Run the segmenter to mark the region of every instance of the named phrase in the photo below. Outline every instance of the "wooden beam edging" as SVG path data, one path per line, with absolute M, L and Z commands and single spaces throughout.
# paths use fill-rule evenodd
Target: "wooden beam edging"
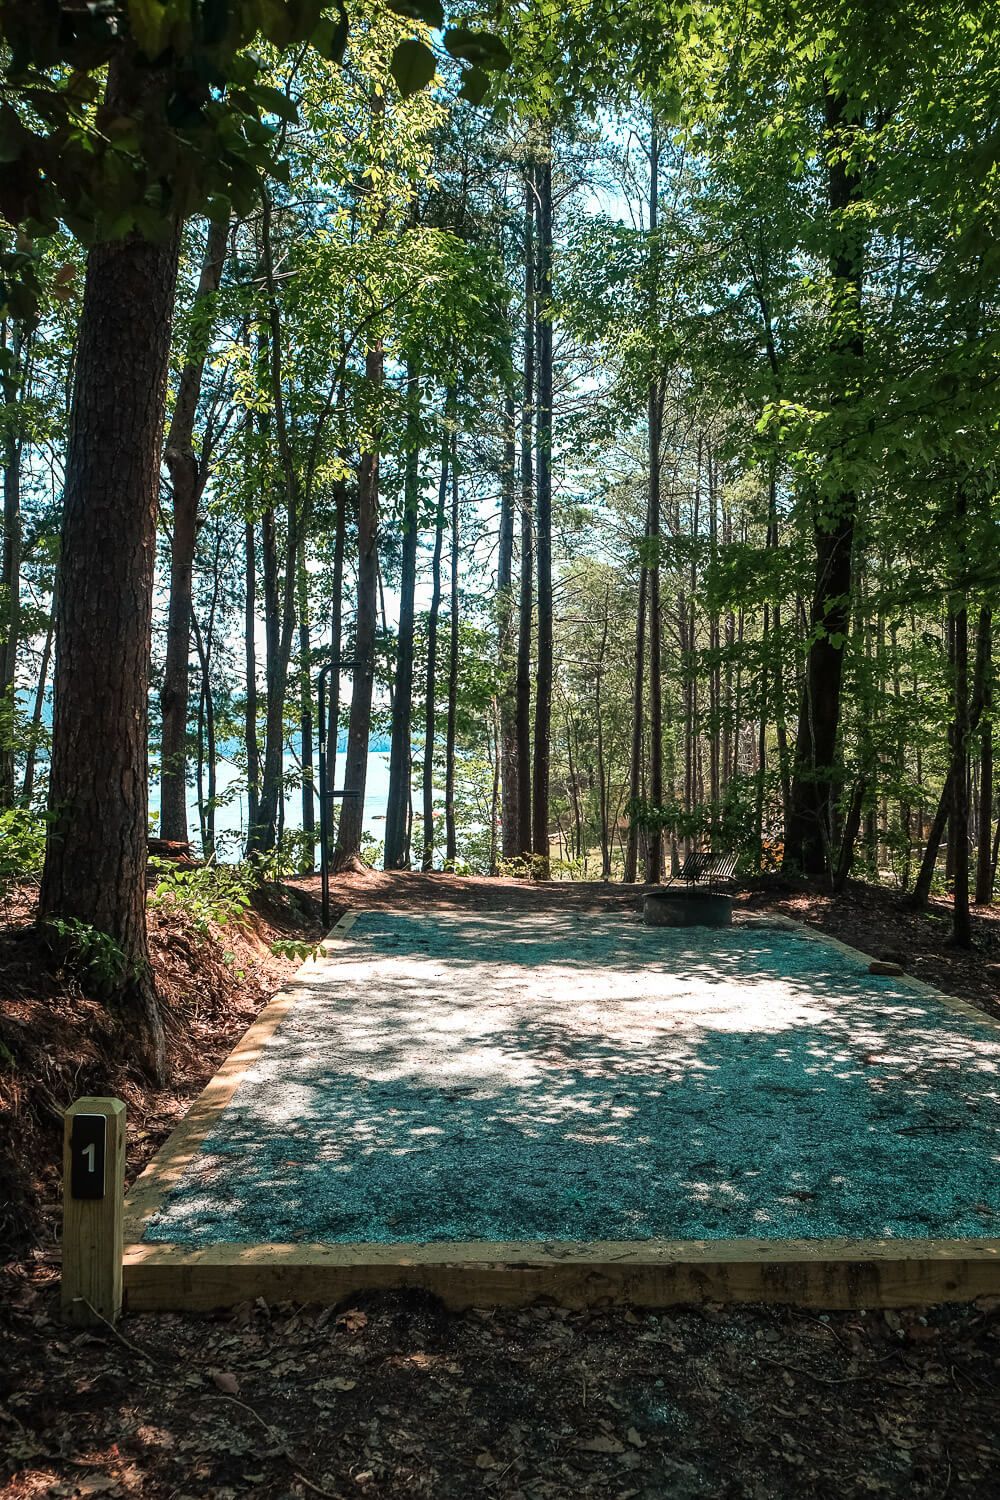
M 293 1007 L 319 966 L 319 961 L 311 956 L 299 968 L 288 987 L 278 992 L 261 1011 L 183 1118 L 134 1183 L 125 1198 L 125 1244 L 141 1241 L 146 1223 L 157 1211 L 197 1154 L 221 1111 L 229 1104 L 248 1069 L 258 1060 L 268 1042 Z M 337 940 L 350 930 L 361 914 L 357 909 L 344 913 L 319 946 L 324 959 L 335 951 Z
M 751 1240 L 566 1243 L 489 1243 L 298 1245 L 228 1244 L 197 1249 L 177 1244 L 130 1245 L 124 1257 L 125 1300 L 129 1311 L 212 1311 L 257 1299 L 332 1306 L 365 1291 L 418 1290 L 438 1296 L 448 1308 L 528 1305 L 544 1297 L 571 1308 L 619 1305 L 654 1307 L 710 1302 L 786 1304 L 828 1310 L 921 1306 L 1000 1294 L 1000 1240 Z

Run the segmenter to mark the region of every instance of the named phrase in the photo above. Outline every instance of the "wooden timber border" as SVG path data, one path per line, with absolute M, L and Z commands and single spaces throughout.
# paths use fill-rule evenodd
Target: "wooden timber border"
M 244 1076 L 310 980 L 315 961 L 309 959 L 289 988 L 272 999 L 133 1187 L 125 1201 L 124 1299 L 128 1311 L 210 1311 L 257 1299 L 333 1305 L 364 1291 L 418 1290 L 436 1295 L 449 1308 L 527 1305 L 543 1297 L 570 1308 L 620 1304 L 652 1308 L 706 1302 L 790 1304 L 817 1309 L 887 1308 L 967 1301 L 1000 1294 L 1000 1239 L 944 1240 L 761 1239 L 610 1242 L 489 1242 L 390 1244 L 219 1244 L 199 1249 L 184 1244 L 143 1242 L 144 1226 L 174 1188 Z M 892 981 L 988 1028 L 1000 1028 L 999 1020 L 906 974 Z M 787 928 L 867 965 L 870 956 L 789 917 L 761 914 L 747 926 Z M 321 948 L 326 957 L 361 914 L 356 909 L 342 916 Z

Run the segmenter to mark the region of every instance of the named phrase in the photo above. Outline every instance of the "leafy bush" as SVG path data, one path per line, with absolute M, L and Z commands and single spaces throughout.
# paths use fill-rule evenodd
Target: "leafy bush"
M 159 877 L 148 904 L 152 907 L 172 905 L 184 911 L 199 934 L 206 935 L 212 926 L 224 926 L 231 922 L 241 921 L 250 905 L 251 894 L 261 880 L 259 869 L 248 864 L 230 865 L 207 864 L 202 866 L 184 867 L 164 859 L 150 859 L 149 866 Z
M 110 935 L 78 919 L 47 918 L 45 928 L 55 936 L 62 963 L 81 980 L 90 982 L 99 989 L 110 990 L 119 986 L 127 976 L 127 962 L 125 952 Z
M 14 808 L 0 812 L 0 896 L 17 884 L 36 879 L 40 876 L 44 858 L 46 823 L 45 817 L 28 809 Z
M 270 951 L 275 956 L 304 962 L 308 959 L 317 957 L 323 950 L 322 942 L 310 942 L 305 940 L 293 939 L 278 939 L 270 945 Z

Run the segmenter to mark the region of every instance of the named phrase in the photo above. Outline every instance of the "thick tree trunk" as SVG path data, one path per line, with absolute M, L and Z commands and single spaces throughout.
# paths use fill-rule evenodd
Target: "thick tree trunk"
M 335 869 L 360 868 L 365 793 L 371 725 L 378 609 L 378 554 L 379 452 L 374 448 L 360 457 L 359 482 L 357 602 L 353 683 L 346 755 L 344 795 L 335 853 Z M 384 358 L 381 344 L 376 344 L 366 355 L 366 378 L 375 392 L 382 386 Z
M 427 661 L 425 689 L 424 751 L 422 781 L 423 841 L 421 868 L 425 871 L 433 870 L 434 838 L 433 807 L 434 755 L 436 716 L 437 637 L 441 597 L 441 568 L 450 465 L 450 434 L 446 431 L 442 444 L 438 499 L 435 523 L 435 538 L 432 562 L 432 590 L 428 616 Z
M 518 823 L 518 855 L 530 862 L 532 842 L 531 793 L 531 657 L 533 616 L 534 534 L 533 511 L 534 490 L 533 453 L 535 354 L 535 310 L 536 292 L 534 222 L 536 168 L 531 165 L 525 182 L 524 247 L 525 287 L 522 399 L 520 433 L 521 516 L 518 633 L 515 692 L 515 733 L 517 752 L 516 800 Z
M 418 367 L 412 358 L 408 366 L 407 387 L 409 428 L 404 487 L 399 621 L 395 686 L 392 709 L 389 778 L 385 831 L 384 869 L 404 868 L 407 863 L 407 828 L 410 797 L 411 739 L 415 603 L 420 485 L 419 474 L 419 448 L 420 388 Z
M 537 579 L 537 654 L 532 789 L 532 850 L 536 872 L 543 878 L 549 878 L 549 789 L 553 670 L 552 526 L 552 487 L 551 478 L 553 415 L 552 280 L 552 170 L 550 157 L 537 171 L 538 273 L 538 415 L 536 433 L 536 557 Z
M 857 496 L 845 488 L 834 495 L 814 497 L 815 575 L 810 618 L 810 639 L 797 735 L 790 812 L 785 838 L 784 861 L 807 875 L 820 875 L 829 868 L 832 858 L 835 806 L 839 788 L 837 762 L 844 655 L 851 613 L 852 555 Z M 831 301 L 829 313 L 836 386 L 832 405 L 848 402 L 857 395 L 864 351 L 861 324 L 863 249 L 849 211 L 862 199 L 862 178 L 859 169 L 841 156 L 854 128 L 846 95 L 829 91 L 825 98 L 828 200 L 831 224 Z
M 194 452 L 193 439 L 211 327 L 210 320 L 200 327 L 197 342 L 189 350 L 180 379 L 164 454 L 172 489 L 171 558 L 166 654 L 160 698 L 161 716 L 160 836 L 185 843 L 188 837 L 187 818 L 186 749 L 188 707 L 193 568 L 198 527 L 198 509 L 207 473 Z M 210 223 L 196 296 L 196 306 L 217 293 L 227 252 L 228 222 Z
M 447 690 L 445 815 L 446 848 L 445 859 L 447 868 L 453 868 L 457 858 L 457 835 L 455 801 L 457 711 L 459 671 L 459 564 L 460 518 L 459 488 L 457 466 L 457 445 L 452 446 L 452 483 L 450 572 L 449 668 Z
M 157 503 L 166 381 L 179 245 L 179 226 L 167 224 L 162 241 L 154 244 L 136 235 L 90 250 L 80 326 L 68 446 L 58 590 L 54 712 L 49 791 L 50 826 L 39 904 L 40 919 L 76 920 L 110 936 L 123 953 L 123 969 L 108 989 L 128 1028 L 128 1046 L 157 1080 L 166 1075 L 164 1035 L 148 954 L 145 905 L 146 844 L 148 829 L 148 700 Z M 130 90 L 145 87 L 115 67 L 107 87 L 110 108 L 128 111 Z

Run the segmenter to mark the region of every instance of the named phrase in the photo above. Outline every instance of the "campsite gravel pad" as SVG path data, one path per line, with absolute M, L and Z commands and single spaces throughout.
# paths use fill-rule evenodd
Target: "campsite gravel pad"
M 366 912 L 308 981 L 146 1233 L 146 1239 L 202 1246 L 218 1242 L 522 1240 L 768 1237 L 990 1237 L 1000 1234 L 1000 1029 L 955 1012 L 905 980 L 871 977 L 861 959 L 782 927 L 652 930 L 632 916 L 424 913 L 412 916 Z

